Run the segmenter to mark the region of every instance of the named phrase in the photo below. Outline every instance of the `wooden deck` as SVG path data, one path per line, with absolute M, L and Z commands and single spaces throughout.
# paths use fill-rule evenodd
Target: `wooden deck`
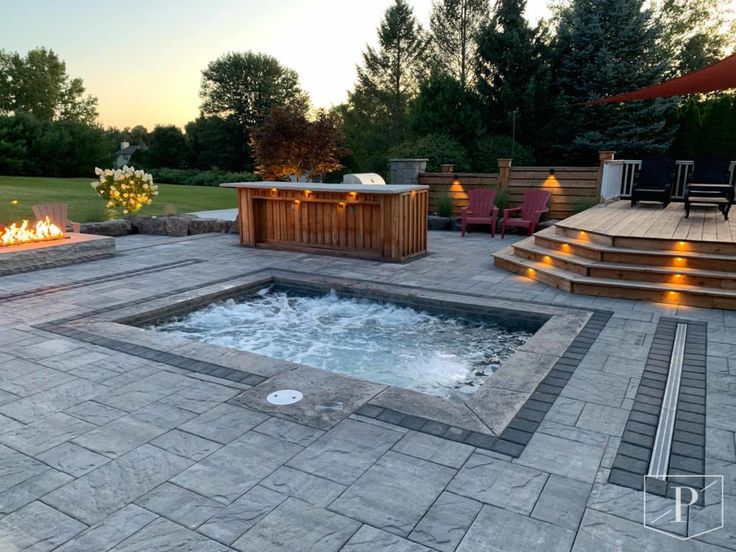
M 729 243 L 736 243 L 736 220 L 726 221 L 716 208 L 693 208 L 689 218 L 685 218 L 684 203 L 671 203 L 665 210 L 659 205 L 639 205 L 632 208 L 629 201 L 617 201 L 602 207 L 595 207 L 572 216 L 561 222 L 561 226 L 582 231 L 593 232 L 619 238 L 645 238 L 659 240 L 678 240 Z
M 642 205 L 632 208 L 629 202 L 619 201 L 608 205 L 592 208 L 568 218 L 499 252 L 494 256 L 496 265 L 574 293 L 636 299 L 705 307 L 736 309 L 736 221 L 726 221 L 716 208 L 700 208 L 692 211 L 688 219 L 684 218 L 683 203 L 673 203 L 667 207 Z

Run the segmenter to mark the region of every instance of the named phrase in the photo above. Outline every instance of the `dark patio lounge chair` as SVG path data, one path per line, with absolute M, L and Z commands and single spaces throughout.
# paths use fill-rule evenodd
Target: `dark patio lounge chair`
M 685 218 L 689 217 L 691 206 L 696 205 L 717 206 L 727 221 L 730 207 L 734 200 L 734 188 L 730 182 L 730 160 L 726 158 L 710 157 L 695 158 L 692 177 L 688 183 L 685 195 Z
M 639 201 L 650 201 L 662 203 L 665 208 L 670 203 L 672 186 L 675 169 L 675 160 L 666 158 L 653 158 L 649 159 L 643 159 L 641 166 L 634 181 L 631 194 L 631 207 L 636 206 Z

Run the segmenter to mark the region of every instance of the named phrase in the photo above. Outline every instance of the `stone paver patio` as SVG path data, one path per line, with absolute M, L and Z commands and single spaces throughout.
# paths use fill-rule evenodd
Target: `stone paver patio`
M 0 278 L 0 550 L 117 551 L 407 551 L 674 551 L 719 552 L 736 548 L 736 313 L 572 295 L 493 268 L 490 253 L 510 243 L 487 235 L 432 232 L 429 256 L 402 265 L 240 248 L 234 235 L 206 235 L 184 238 L 134 236 L 118 239 L 118 257 L 84 264 Z M 263 269 L 279 269 L 562 306 L 603 309 L 613 313 L 518 459 L 350 412 L 331 428 L 321 429 L 246 407 L 234 399 L 250 386 L 201 374 L 38 329 L 39 324 L 192 287 Z M 659 318 L 679 317 L 708 323 L 705 462 L 706 473 L 725 475 L 725 528 L 684 542 L 642 526 L 642 492 L 607 483 L 647 360 Z M 680 535 L 695 534 L 720 513 L 720 505 L 691 506 Z M 664 514 L 673 502 L 660 497 L 658 506 Z

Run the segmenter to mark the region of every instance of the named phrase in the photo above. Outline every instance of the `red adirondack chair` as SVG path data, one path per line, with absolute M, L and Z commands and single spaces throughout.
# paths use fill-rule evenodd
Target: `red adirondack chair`
M 472 189 L 468 191 L 469 203 L 467 207 L 461 208 L 461 235 L 464 236 L 466 232 L 469 224 L 477 224 L 490 225 L 491 231 L 491 235 L 495 237 L 498 213 L 498 208 L 494 205 L 496 190 L 492 189 Z
M 549 210 L 547 206 L 551 196 L 551 192 L 544 190 L 528 190 L 524 193 L 521 207 L 511 209 L 504 209 L 504 214 L 502 222 L 502 238 L 505 237 L 506 226 L 526 228 L 528 235 L 533 235 L 539 222 L 541 215 Z M 512 217 L 512 213 L 519 213 L 521 217 Z

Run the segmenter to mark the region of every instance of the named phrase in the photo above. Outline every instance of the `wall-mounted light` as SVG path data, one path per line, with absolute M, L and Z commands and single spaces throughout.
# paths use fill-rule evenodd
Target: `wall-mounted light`
M 348 195 L 349 199 L 354 200 L 357 198 L 358 194 L 357 192 L 349 192 Z
M 346 203 L 344 202 L 338 202 L 338 208 L 341 209 L 346 207 Z

